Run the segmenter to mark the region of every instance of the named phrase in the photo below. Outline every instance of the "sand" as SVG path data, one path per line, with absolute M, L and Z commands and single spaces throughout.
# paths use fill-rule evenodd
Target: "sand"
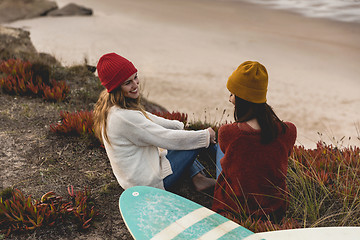
M 225 86 L 228 77 L 239 64 L 247 60 L 258 60 L 267 67 L 269 74 L 268 102 L 281 119 L 295 123 L 298 129 L 297 145 L 303 145 L 308 148 L 314 148 L 319 140 L 338 146 L 360 145 L 360 59 L 360 24 L 343 23 L 322 19 L 306 18 L 296 14 L 241 2 L 202 0 L 77 0 L 76 3 L 94 9 L 94 17 L 47 17 L 15 22 L 7 25 L 14 27 L 21 27 L 31 32 L 31 38 L 37 50 L 53 54 L 66 65 L 83 64 L 85 57 L 89 64 L 96 65 L 97 61 L 104 53 L 115 52 L 126 57 L 134 63 L 138 69 L 145 97 L 162 105 L 171 111 L 188 112 L 190 120 L 205 120 L 212 123 L 233 119 L 233 107 L 228 101 L 229 94 Z M 73 1 L 67 0 L 57 0 L 59 7 Z M 225 109 L 225 116 L 221 118 Z

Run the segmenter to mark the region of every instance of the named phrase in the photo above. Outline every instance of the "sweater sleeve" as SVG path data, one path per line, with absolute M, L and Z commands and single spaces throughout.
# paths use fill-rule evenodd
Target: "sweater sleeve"
M 290 156 L 293 150 L 293 147 L 295 143 L 297 136 L 297 129 L 295 125 L 293 123 L 289 122 L 285 122 L 288 127 L 287 132 L 287 142 L 289 150 L 289 154 L 288 155 Z
M 184 125 L 182 122 L 175 120 L 169 120 L 155 115 L 148 112 L 146 112 L 149 118 L 155 123 L 165 128 L 172 129 L 176 129 L 181 130 L 179 129 L 184 129 Z
M 227 124 L 220 127 L 218 133 L 218 139 L 220 148 L 223 153 L 225 153 L 227 148 L 229 145 L 229 140 L 232 138 L 228 136 L 230 136 L 232 132 L 231 129 L 232 125 L 231 124 Z
M 119 127 L 117 130 L 121 135 L 125 137 L 134 144 L 140 146 L 154 146 L 166 149 L 175 150 L 190 150 L 209 146 L 210 142 L 210 135 L 208 130 L 189 131 L 185 130 L 180 130 L 168 129 L 148 119 L 139 111 L 128 110 L 124 110 L 119 114 L 115 114 L 113 118 L 109 120 L 112 121 Z

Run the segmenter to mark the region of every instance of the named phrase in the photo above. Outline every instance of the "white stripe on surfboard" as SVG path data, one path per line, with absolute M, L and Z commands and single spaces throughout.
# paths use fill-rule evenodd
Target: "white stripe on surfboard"
M 239 227 L 239 225 L 229 220 L 229 221 L 226 222 L 220 225 L 203 235 L 199 238 L 197 239 L 206 240 L 210 240 L 217 239 L 221 237 L 231 231 L 238 227 Z
M 186 229 L 198 222 L 211 215 L 215 214 L 216 213 L 204 207 L 203 207 L 192 211 L 192 212 L 177 220 L 173 223 L 154 236 L 151 240 L 171 239 L 175 237 Z

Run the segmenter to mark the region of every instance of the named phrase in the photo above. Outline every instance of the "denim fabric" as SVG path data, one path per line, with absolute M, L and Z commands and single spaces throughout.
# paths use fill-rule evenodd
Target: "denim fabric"
M 204 169 L 200 162 L 197 161 L 196 158 L 199 152 L 199 148 L 195 150 L 168 150 L 168 155 L 167 153 L 166 157 L 170 162 L 170 163 L 173 173 L 165 178 L 163 179 L 165 189 L 168 190 L 173 186 L 176 182 L 186 171 L 188 172 L 190 177 L 193 177 Z
M 216 177 L 217 179 L 220 174 L 222 170 L 221 163 L 220 165 L 220 160 L 223 158 L 224 154 L 221 150 L 219 146 L 219 144 L 217 144 L 215 145 L 216 149 Z

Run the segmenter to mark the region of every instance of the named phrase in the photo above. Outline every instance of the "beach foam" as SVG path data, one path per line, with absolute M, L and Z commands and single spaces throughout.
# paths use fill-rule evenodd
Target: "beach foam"
M 283 9 L 292 11 L 297 12 L 305 16 L 309 17 L 322 18 L 326 18 L 335 20 L 339 21 L 360 23 L 360 1 L 356 0 L 298 0 L 248 0 L 251 2 L 261 4 L 272 7 L 278 9 Z
M 77 3 L 94 9 L 94 17 L 49 17 L 15 22 L 7 25 L 15 27 L 22 27 L 31 32 L 31 38 L 37 50 L 53 54 L 66 65 L 82 63 L 86 57 L 89 64 L 96 65 L 98 59 L 106 52 L 116 52 L 128 58 L 137 66 L 144 87 L 143 94 L 150 100 L 158 103 L 170 110 L 188 113 L 190 120 L 206 119 L 211 122 L 219 121 L 225 108 L 226 112 L 224 120 L 232 120 L 232 106 L 228 101 L 228 92 L 225 86 L 227 78 L 240 63 L 246 60 L 256 60 L 261 62 L 267 67 L 270 76 L 269 85 L 268 103 L 273 106 L 280 118 L 295 123 L 298 128 L 298 143 L 312 149 L 320 138 L 318 132 L 322 133 L 322 139 L 329 143 L 336 144 L 344 136 L 344 144 L 360 145 L 358 128 L 360 128 L 360 67 L 360 29 L 358 24 L 354 24 L 307 18 L 288 12 L 263 8 L 259 6 L 241 2 L 190 0 L 151 0 L 151 4 L 146 0 L 78 0 Z M 65 5 L 71 0 L 58 0 L 59 6 Z

